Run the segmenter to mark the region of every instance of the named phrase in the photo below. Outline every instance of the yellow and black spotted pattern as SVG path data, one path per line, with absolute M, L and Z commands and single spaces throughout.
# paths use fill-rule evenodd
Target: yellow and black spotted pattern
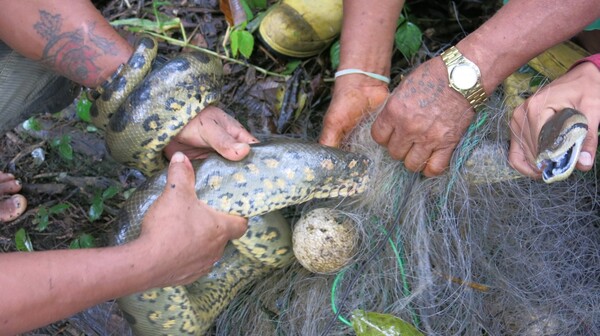
M 253 146 L 250 154 L 242 161 L 230 162 L 215 154 L 201 162 L 195 162 L 197 197 L 217 210 L 249 218 L 249 228 L 245 235 L 227 246 L 224 256 L 215 264 L 211 273 L 188 286 L 159 288 L 118 299 L 119 305 L 136 333 L 140 335 L 202 335 L 240 290 L 250 283 L 275 269 L 289 264 L 294 258 L 289 225 L 277 210 L 316 198 L 343 197 L 361 193 L 369 180 L 369 160 L 360 155 L 301 141 L 282 140 Z M 113 157 L 124 164 L 137 168 L 151 177 L 128 199 L 117 218 L 119 231 L 115 237 L 115 244 L 124 244 L 138 237 L 144 215 L 164 189 L 167 174 L 162 157 L 162 149 L 182 128 L 206 106 L 217 101 L 221 85 L 222 69 L 218 59 L 202 54 L 183 54 L 151 70 L 156 53 L 156 42 L 151 38 L 141 38 L 129 62 L 120 67 L 116 74 L 91 96 L 95 101 L 91 113 L 95 124 L 105 130 L 108 146 Z
M 151 71 L 156 54 L 156 41 L 149 37 L 142 37 L 138 43 L 135 51 L 128 63 L 120 67 L 114 76 L 98 90 L 91 111 L 92 120 L 96 126 L 105 129 L 108 148 L 112 157 L 123 164 L 137 168 L 147 175 L 155 173 L 167 164 L 162 154 L 163 147 L 192 119 L 207 106 L 219 100 L 222 83 L 222 66 L 218 58 L 202 53 L 193 53 L 181 54 Z
M 364 156 L 306 142 L 289 140 L 279 140 L 272 142 L 254 145 L 250 153 L 244 160 L 236 162 L 228 161 L 215 154 L 203 161 L 194 163 L 196 174 L 196 191 L 198 198 L 220 211 L 250 218 L 248 230 L 245 235 L 228 246 L 224 255 L 209 274 L 190 285 L 157 289 L 119 299 L 119 304 L 137 334 L 142 335 L 202 335 L 239 291 L 247 285 L 275 269 L 288 265 L 294 259 L 289 225 L 277 210 L 313 199 L 351 196 L 363 192 L 369 180 L 370 161 Z M 124 206 L 118 218 L 119 231 L 117 237 L 117 244 L 123 244 L 134 239 L 139 235 L 143 216 L 165 187 L 167 173 L 166 169 L 151 178 L 133 194 Z

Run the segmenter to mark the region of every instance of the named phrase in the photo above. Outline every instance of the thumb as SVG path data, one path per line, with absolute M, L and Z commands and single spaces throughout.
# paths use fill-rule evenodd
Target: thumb
M 191 193 L 195 195 L 195 174 L 191 163 L 187 156 L 180 152 L 175 152 L 171 158 L 168 170 L 167 179 L 167 184 L 165 188 L 165 193 L 175 192 L 188 194 Z
M 593 165 L 595 161 L 595 155 L 598 143 L 597 129 L 593 129 L 591 126 L 583 143 L 581 152 L 578 159 L 577 168 L 583 171 L 589 171 Z
M 239 239 L 247 231 L 248 225 L 248 221 L 246 218 L 233 215 L 224 215 L 228 217 L 226 221 L 223 221 L 227 227 L 227 231 L 229 235 L 229 240 Z

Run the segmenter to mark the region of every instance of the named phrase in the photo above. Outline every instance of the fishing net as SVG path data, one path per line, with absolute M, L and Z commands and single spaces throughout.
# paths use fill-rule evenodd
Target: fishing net
M 334 274 L 312 274 L 297 263 L 273 273 L 239 295 L 219 318 L 213 331 L 217 335 L 354 335 L 349 319 L 355 309 L 390 314 L 401 318 L 428 335 L 585 335 L 600 334 L 600 220 L 598 210 L 597 172 L 576 172 L 566 181 L 550 184 L 519 177 L 506 164 L 508 143 L 507 120 L 499 97 L 495 97 L 484 112 L 480 113 L 455 152 L 448 174 L 434 178 L 425 178 L 407 171 L 370 138 L 370 121 L 364 122 L 346 142 L 349 149 L 368 155 L 375 164 L 370 189 L 354 199 L 312 202 L 288 216 L 293 222 L 301 213 L 317 207 L 330 206 L 354 219 L 361 238 L 358 252 L 345 268 Z

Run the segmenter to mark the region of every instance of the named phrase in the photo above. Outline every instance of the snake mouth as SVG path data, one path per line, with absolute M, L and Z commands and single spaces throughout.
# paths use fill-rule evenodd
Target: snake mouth
M 584 138 L 576 140 L 573 145 L 568 148 L 563 154 L 555 157 L 551 157 L 542 161 L 537 165 L 539 169 L 542 169 L 542 177 L 545 183 L 550 183 L 566 179 L 571 174 L 574 169 L 582 147 L 583 139 Z

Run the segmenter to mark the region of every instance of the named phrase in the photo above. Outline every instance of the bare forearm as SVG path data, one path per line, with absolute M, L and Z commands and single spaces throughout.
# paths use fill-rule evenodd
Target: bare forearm
M 95 304 L 145 289 L 150 285 L 149 279 L 144 274 L 148 273 L 147 266 L 140 254 L 134 252 L 130 246 L 123 246 L 114 248 L 40 252 L 28 253 L 15 253 L 0 255 L 0 267 L 2 271 L 0 278 L 0 335 L 11 335 L 64 318 Z
M 457 46 L 464 55 L 475 62 L 480 67 L 484 89 L 489 94 L 509 75 L 521 66 L 548 48 L 572 37 L 595 19 L 600 17 L 600 1 L 596 0 L 579 1 L 539 0 L 511 0 L 491 18 L 478 29 L 461 41 Z
M 344 12 L 343 27 L 341 37 L 341 48 L 340 69 L 354 68 L 390 76 L 390 65 L 393 49 L 394 35 L 397 21 L 401 12 L 404 2 L 403 0 L 385 0 L 374 2 L 369 2 L 358 0 L 344 0 Z
M 18 52 L 29 58 L 43 62 L 53 70 L 83 85 L 94 88 L 108 78 L 120 64 L 126 62 L 133 51 L 128 44 L 108 23 L 89 1 L 32 0 L 28 1 L 5 0 L 0 2 L 3 9 L 0 13 L 0 38 Z

